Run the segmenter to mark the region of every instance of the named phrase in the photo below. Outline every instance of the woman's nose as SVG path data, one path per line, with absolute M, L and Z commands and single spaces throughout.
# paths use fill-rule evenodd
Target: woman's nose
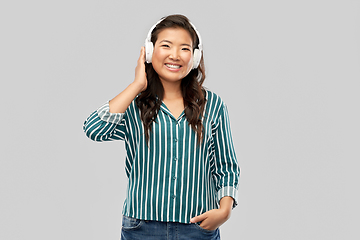
M 178 51 L 174 49 L 171 53 L 169 57 L 171 59 L 175 60 L 179 60 L 179 55 Z

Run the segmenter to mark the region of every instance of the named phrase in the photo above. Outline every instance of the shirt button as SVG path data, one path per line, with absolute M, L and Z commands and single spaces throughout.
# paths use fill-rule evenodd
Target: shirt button
M 175 157 L 174 160 L 177 161 L 179 159 Z
M 173 180 L 176 180 L 176 177 L 174 175 Z
M 173 140 L 176 142 L 179 140 L 176 138 Z
M 175 199 L 176 197 L 176 195 L 173 195 L 172 198 Z

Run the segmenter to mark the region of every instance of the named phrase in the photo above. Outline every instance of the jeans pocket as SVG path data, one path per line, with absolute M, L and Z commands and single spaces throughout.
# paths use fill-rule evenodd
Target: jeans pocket
M 140 228 L 143 222 L 142 220 L 133 218 L 132 217 L 124 216 L 123 215 L 122 224 L 122 229 L 125 230 L 134 230 Z
M 202 231 L 206 233 L 213 233 L 218 229 L 212 230 L 208 230 L 201 227 L 199 223 L 195 223 L 194 225 L 197 229 Z

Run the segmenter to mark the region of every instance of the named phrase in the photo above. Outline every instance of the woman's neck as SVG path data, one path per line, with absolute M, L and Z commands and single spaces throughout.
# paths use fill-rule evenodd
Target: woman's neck
M 181 81 L 173 82 L 162 81 L 162 84 L 164 89 L 164 93 L 163 100 L 172 100 L 182 98 L 181 83 Z

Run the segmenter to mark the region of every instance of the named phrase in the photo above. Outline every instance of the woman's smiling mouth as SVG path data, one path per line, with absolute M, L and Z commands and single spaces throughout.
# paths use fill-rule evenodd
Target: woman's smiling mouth
M 167 68 L 168 69 L 171 71 L 176 71 L 180 70 L 181 66 L 182 65 L 175 64 L 165 63 L 165 65 Z

